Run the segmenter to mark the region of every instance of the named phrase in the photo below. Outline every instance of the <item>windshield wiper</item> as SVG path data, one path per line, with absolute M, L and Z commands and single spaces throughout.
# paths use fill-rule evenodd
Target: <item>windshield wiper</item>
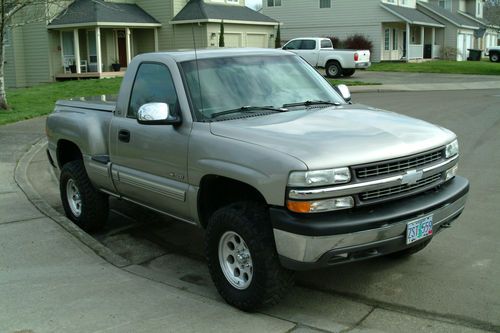
M 337 102 L 324 101 L 318 100 L 306 100 L 308 101 L 294 103 L 284 104 L 283 107 L 284 108 L 302 106 L 322 105 L 329 105 L 340 106 L 341 104 Z
M 271 106 L 244 106 L 239 108 L 218 112 L 214 113 L 210 115 L 211 120 L 212 119 L 221 116 L 244 112 L 259 111 L 261 110 L 279 112 L 284 112 L 289 111 L 285 108 L 275 108 Z

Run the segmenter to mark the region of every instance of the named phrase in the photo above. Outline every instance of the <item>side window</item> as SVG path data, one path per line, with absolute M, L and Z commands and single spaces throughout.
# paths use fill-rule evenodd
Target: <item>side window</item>
M 321 48 L 333 48 L 333 44 L 332 43 L 330 40 L 321 40 Z
M 167 103 L 172 113 L 178 112 L 178 100 L 171 74 L 168 68 L 164 64 L 150 63 L 142 63 L 138 69 L 132 89 L 127 115 L 127 117 L 135 119 L 138 111 L 141 106 L 148 103 L 155 102 Z
M 286 50 L 295 50 L 300 48 L 301 40 L 295 40 L 286 44 L 284 48 Z
M 302 42 L 300 48 L 302 50 L 314 50 L 316 47 L 316 41 L 314 40 L 302 40 Z

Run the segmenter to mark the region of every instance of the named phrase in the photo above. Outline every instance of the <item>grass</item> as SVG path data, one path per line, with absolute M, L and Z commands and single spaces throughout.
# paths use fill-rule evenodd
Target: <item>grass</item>
M 60 99 L 65 99 L 82 96 L 96 96 L 104 94 L 117 94 L 122 80 L 120 77 L 113 79 L 89 80 L 58 82 L 38 85 L 27 88 L 11 89 L 7 91 L 7 97 L 11 109 L 7 111 L 0 111 L 0 125 L 19 121 L 49 114 L 53 111 L 55 102 Z M 369 85 L 374 84 L 365 82 L 349 80 L 336 80 L 330 79 L 328 80 L 332 85 L 345 84 L 349 86 L 362 85 Z
M 7 111 L 0 110 L 0 125 L 36 117 L 48 114 L 52 112 L 56 101 L 60 99 L 64 99 L 81 96 L 95 96 L 105 94 L 118 94 L 122 78 L 114 79 L 90 80 L 57 82 L 54 83 L 42 84 L 27 88 L 11 89 L 7 90 L 7 98 L 11 109 Z
M 461 74 L 495 75 L 500 75 L 500 64 L 487 61 L 461 61 L 463 62 L 440 60 L 432 61 L 417 63 L 385 62 L 371 64 L 373 65 L 367 70 L 371 71 L 394 72 L 434 73 Z

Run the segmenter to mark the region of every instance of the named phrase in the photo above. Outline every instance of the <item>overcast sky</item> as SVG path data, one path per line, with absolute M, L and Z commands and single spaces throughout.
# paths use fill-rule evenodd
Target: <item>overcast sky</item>
M 255 6 L 257 5 L 261 6 L 262 2 L 262 0 L 245 0 L 247 6 L 253 8 L 257 7 Z

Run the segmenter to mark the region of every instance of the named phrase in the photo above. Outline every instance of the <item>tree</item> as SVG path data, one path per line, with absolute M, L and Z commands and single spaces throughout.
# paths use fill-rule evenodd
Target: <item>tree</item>
M 219 47 L 223 47 L 225 46 L 224 37 L 224 22 L 222 19 L 220 26 L 219 44 Z
M 280 24 L 278 24 L 276 36 L 275 41 L 275 48 L 281 48 L 281 39 Z
M 484 18 L 490 23 L 495 25 L 500 26 L 500 1 L 496 0 L 490 0 L 485 2 L 484 8 L 483 15 L 484 13 Z
M 7 40 L 8 33 L 17 27 L 38 22 L 47 22 L 52 14 L 54 16 L 60 12 L 62 7 L 64 9 L 69 2 L 66 0 L 0 0 L 0 82 L 0 109 L 5 110 L 9 109 L 5 88 L 4 66 L 5 58 L 5 44 Z

